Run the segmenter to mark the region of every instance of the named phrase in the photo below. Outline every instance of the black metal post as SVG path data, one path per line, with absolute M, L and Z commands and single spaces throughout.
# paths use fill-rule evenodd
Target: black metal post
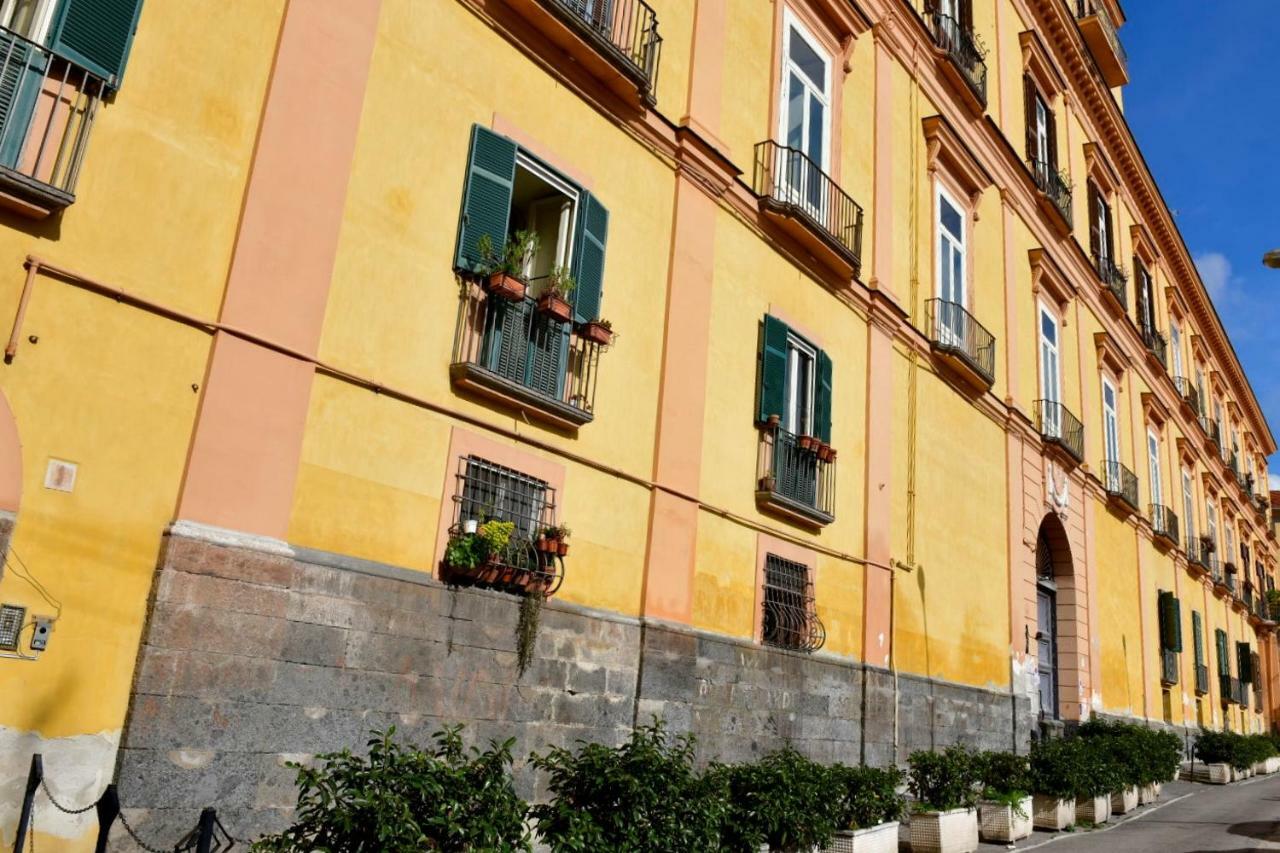
M 204 808 L 201 813 L 198 825 L 198 835 L 196 853 L 211 853 L 216 821 L 216 812 L 214 808 Z
M 116 787 L 113 783 L 108 785 L 105 791 L 96 804 L 96 810 L 99 826 L 98 836 L 95 848 L 95 853 L 106 853 L 110 831 L 120 811 L 120 805 Z
M 36 753 L 32 757 L 24 798 L 17 829 L 17 833 L 13 849 L 14 853 L 22 853 L 30 827 L 35 794 L 39 787 L 43 778 L 42 754 Z

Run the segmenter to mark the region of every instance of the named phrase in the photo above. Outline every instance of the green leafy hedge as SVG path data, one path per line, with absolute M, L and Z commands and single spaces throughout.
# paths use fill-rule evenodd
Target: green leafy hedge
M 1196 742 L 1194 753 L 1197 759 L 1207 764 L 1226 763 L 1238 770 L 1246 769 L 1257 763 L 1280 753 L 1277 743 L 1273 736 L 1263 735 L 1243 735 L 1232 732 L 1220 732 L 1203 730 L 1199 735 Z

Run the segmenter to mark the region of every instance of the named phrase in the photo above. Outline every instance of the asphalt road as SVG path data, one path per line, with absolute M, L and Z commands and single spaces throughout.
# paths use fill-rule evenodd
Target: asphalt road
M 1280 773 L 1226 786 L 1178 783 L 1166 787 L 1160 804 L 1138 810 L 1133 818 L 1117 822 L 1109 828 L 1058 835 L 1050 839 L 1038 834 L 1016 846 L 1018 850 L 1040 849 L 1050 853 L 1074 853 L 1080 851 L 1111 853 L 1197 853 L 1201 851 L 1225 851 L 1280 850 Z

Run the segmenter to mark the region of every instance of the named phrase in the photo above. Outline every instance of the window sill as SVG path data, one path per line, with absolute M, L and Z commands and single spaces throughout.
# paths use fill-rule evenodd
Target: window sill
M 814 507 L 787 497 L 774 491 L 757 490 L 756 495 L 757 507 L 763 511 L 770 512 L 815 529 L 824 527 L 834 521 L 834 516 Z
M 450 365 L 450 374 L 454 386 L 521 412 L 530 418 L 564 430 L 573 430 L 593 420 L 593 414 L 558 400 L 546 396 L 525 386 L 507 379 L 473 363 L 463 362 Z
M 71 205 L 75 199 L 74 194 L 59 189 L 4 166 L 0 166 L 0 206 L 28 219 L 41 220 Z

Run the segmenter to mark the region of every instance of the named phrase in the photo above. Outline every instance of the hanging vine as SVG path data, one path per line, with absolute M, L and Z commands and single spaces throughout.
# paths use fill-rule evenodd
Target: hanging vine
M 518 674 L 523 675 L 533 658 L 539 626 L 540 617 L 544 596 L 540 593 L 532 592 L 525 595 L 521 600 L 516 628 L 516 647 Z

